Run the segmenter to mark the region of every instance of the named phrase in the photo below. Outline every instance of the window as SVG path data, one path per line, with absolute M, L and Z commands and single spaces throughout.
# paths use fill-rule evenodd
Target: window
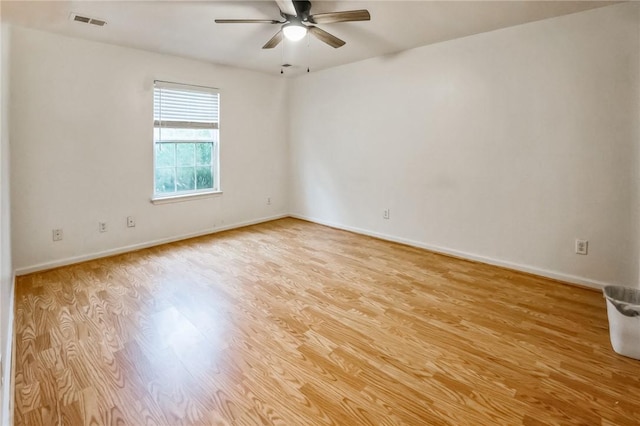
M 216 192 L 220 190 L 219 183 L 219 93 L 217 89 L 156 81 L 154 85 L 154 199 L 186 195 Z

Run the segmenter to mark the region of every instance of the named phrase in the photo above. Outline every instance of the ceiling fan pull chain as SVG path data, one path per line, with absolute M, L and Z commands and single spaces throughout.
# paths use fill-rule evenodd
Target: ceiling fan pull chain
M 309 62 L 310 54 L 309 56 L 310 44 L 310 34 L 307 30 L 306 38 L 307 46 L 306 52 L 307 62 Z M 309 65 L 307 68 L 307 73 L 311 72 L 310 71 Z
M 281 44 L 281 64 L 282 64 L 286 63 L 284 61 L 284 39 L 283 42 Z M 284 74 L 283 68 L 281 65 L 281 74 Z

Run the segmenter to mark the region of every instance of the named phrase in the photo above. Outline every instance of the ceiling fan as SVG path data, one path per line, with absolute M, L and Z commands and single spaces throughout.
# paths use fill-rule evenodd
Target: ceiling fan
M 266 49 L 270 49 L 275 47 L 283 40 L 283 36 L 290 40 L 295 41 L 302 39 L 308 32 L 323 42 L 335 48 L 343 46 L 346 42 L 312 24 L 328 24 L 341 22 L 362 21 L 366 21 L 370 20 L 370 14 L 366 9 L 347 11 L 310 14 L 311 2 L 304 0 L 275 0 L 280 10 L 280 14 L 284 20 L 246 19 L 216 19 L 215 23 L 256 23 L 277 24 L 281 25 L 281 29 L 261 48 Z

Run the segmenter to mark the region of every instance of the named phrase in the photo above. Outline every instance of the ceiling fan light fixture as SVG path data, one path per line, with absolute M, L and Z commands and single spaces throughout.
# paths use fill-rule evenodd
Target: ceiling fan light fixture
M 302 39 L 307 33 L 307 29 L 304 25 L 291 23 L 283 26 L 282 30 L 284 35 L 288 40 L 293 41 L 298 41 Z

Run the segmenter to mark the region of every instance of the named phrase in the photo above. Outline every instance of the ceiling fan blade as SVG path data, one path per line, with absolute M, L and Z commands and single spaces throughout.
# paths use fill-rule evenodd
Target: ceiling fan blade
M 370 21 L 370 15 L 368 10 L 362 10 L 357 10 L 338 12 L 321 13 L 312 15 L 308 17 L 309 22 L 317 24 L 326 24 L 342 22 L 359 21 Z
M 275 0 L 281 12 L 287 15 L 296 16 L 297 16 L 297 12 L 294 4 L 292 0 Z
M 283 37 L 282 30 L 280 30 L 261 48 L 264 49 L 271 49 L 275 47 L 282 41 Z
M 276 24 L 280 24 L 284 23 L 276 20 L 272 20 L 250 19 L 215 19 L 216 24 L 217 23 L 222 23 L 226 24 L 229 23 L 257 23 Z
M 344 41 L 321 29 L 317 27 L 313 26 L 308 26 L 308 31 L 317 38 L 321 41 L 329 45 L 334 48 L 338 48 L 344 45 L 346 41 Z

